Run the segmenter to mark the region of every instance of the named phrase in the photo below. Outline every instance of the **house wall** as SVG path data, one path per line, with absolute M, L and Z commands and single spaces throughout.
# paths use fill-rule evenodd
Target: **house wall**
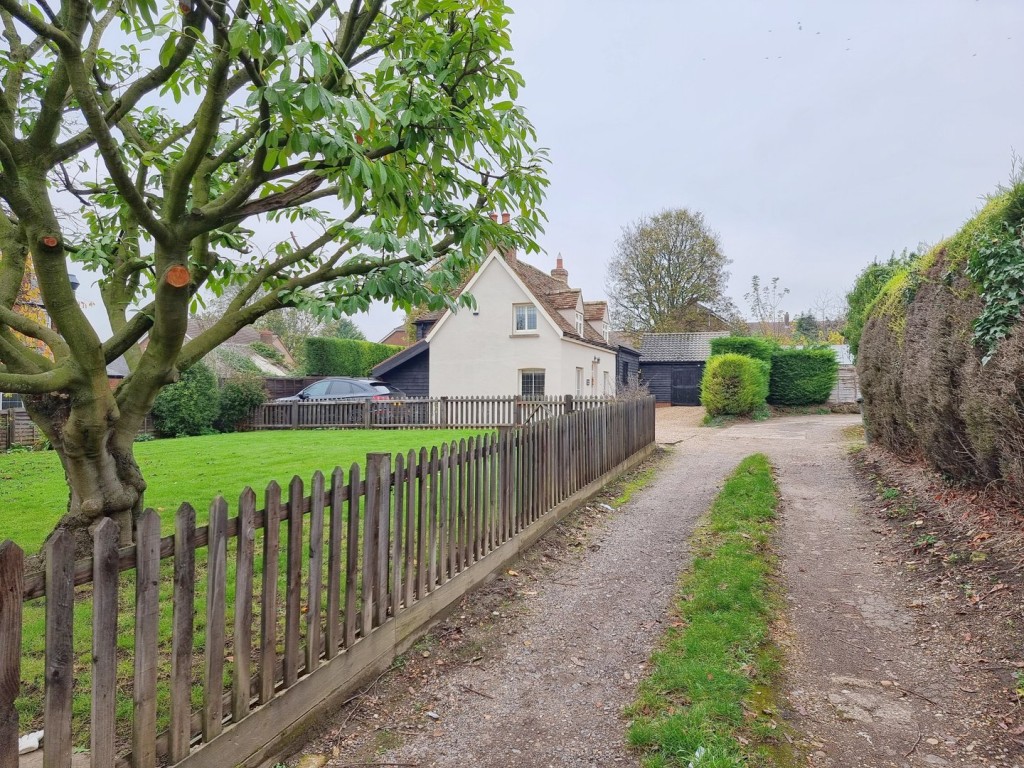
M 593 359 L 599 358 L 596 388 L 585 387 L 583 395 L 602 395 L 605 371 L 614 387 L 615 357 L 614 351 L 561 339 L 560 331 L 545 318 L 538 307 L 538 326 L 536 334 L 522 335 L 513 333 L 513 304 L 520 303 L 537 303 L 519 284 L 500 259 L 491 259 L 478 275 L 470 290 L 477 303 L 476 311 L 464 308 L 446 318 L 430 338 L 429 393 L 431 397 L 456 396 L 516 395 L 520 393 L 519 370 L 524 369 L 545 369 L 545 395 L 576 395 L 576 366 L 583 367 L 585 379 L 590 379 Z

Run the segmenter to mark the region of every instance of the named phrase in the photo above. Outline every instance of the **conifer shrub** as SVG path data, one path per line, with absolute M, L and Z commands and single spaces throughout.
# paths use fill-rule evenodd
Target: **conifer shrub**
M 712 356 L 731 353 L 744 355 L 770 363 L 774 352 L 778 350 L 779 346 L 775 341 L 761 337 L 724 336 L 711 339 L 710 343 Z
M 826 402 L 837 381 L 838 373 L 838 361 L 833 350 L 825 348 L 808 348 L 804 349 L 782 349 L 775 352 L 772 357 L 768 402 L 774 405 L 799 406 L 819 404 Z
M 769 389 L 769 364 L 742 354 L 727 353 L 713 356 L 706 363 L 701 384 L 701 402 L 710 416 L 729 415 L 749 415 L 760 405 L 764 404 Z

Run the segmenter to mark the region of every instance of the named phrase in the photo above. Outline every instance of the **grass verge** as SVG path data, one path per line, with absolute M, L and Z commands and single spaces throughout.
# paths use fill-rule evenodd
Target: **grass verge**
M 767 457 L 758 453 L 745 459 L 728 479 L 693 540 L 693 567 L 681 578 L 675 620 L 652 658 L 652 674 L 639 686 L 638 699 L 626 712 L 633 720 L 628 735 L 629 745 L 644 753 L 644 768 L 679 766 L 697 768 L 728 768 L 787 765 L 784 742 L 778 735 L 771 685 L 780 668 L 780 653 L 770 640 L 770 627 L 779 605 L 773 586 L 774 559 L 770 547 L 778 495 Z

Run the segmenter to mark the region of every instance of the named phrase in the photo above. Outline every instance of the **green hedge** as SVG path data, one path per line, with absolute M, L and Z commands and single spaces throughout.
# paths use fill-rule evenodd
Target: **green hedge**
M 701 402 L 709 415 L 748 415 L 765 402 L 769 389 L 769 363 L 745 355 L 728 353 L 713 356 L 706 362 L 701 384 Z
M 772 356 L 768 402 L 776 405 L 797 406 L 819 404 L 826 401 L 836 383 L 838 374 L 838 362 L 834 351 L 830 349 L 787 349 L 779 350 Z
M 402 349 L 398 346 L 378 344 L 359 340 L 318 337 L 310 337 L 305 340 L 306 354 L 306 373 L 311 375 L 363 377 L 370 376 L 373 367 Z
M 265 402 L 267 398 L 263 375 L 239 375 L 227 381 L 220 390 L 219 409 L 213 426 L 220 432 L 233 432 L 239 429 L 249 417 L 254 410 Z
M 213 425 L 219 411 L 219 395 L 216 376 L 206 364 L 199 361 L 183 372 L 178 382 L 166 386 L 158 395 L 153 405 L 152 414 L 155 430 L 160 437 L 209 434 L 215 432 Z
M 711 339 L 711 352 L 712 356 L 727 354 L 740 354 L 771 364 L 772 354 L 778 350 L 778 345 L 773 341 L 759 337 L 726 336 Z

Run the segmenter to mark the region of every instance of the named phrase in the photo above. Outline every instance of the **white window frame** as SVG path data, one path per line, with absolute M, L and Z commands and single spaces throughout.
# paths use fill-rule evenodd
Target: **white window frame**
M 576 334 L 582 337 L 584 334 L 584 316 L 582 312 L 577 311 L 575 314 L 575 322 Z
M 525 399 L 540 398 L 545 397 L 546 387 L 546 369 L 540 368 L 528 368 L 519 370 L 519 384 L 518 389 L 521 397 Z M 524 385 L 527 376 L 535 376 L 539 374 L 542 378 L 542 390 L 539 394 L 535 392 L 528 394 L 524 391 Z
M 584 379 L 585 379 L 583 367 L 576 367 L 576 391 L 575 393 L 576 397 L 583 397 Z
M 539 321 L 538 316 L 538 311 L 536 305 L 531 303 L 522 303 L 518 304 L 513 304 L 513 334 L 537 334 Z M 523 311 L 524 326 L 521 330 L 518 326 L 519 314 L 519 310 Z M 530 322 L 531 318 L 533 323 L 532 327 L 530 327 Z

